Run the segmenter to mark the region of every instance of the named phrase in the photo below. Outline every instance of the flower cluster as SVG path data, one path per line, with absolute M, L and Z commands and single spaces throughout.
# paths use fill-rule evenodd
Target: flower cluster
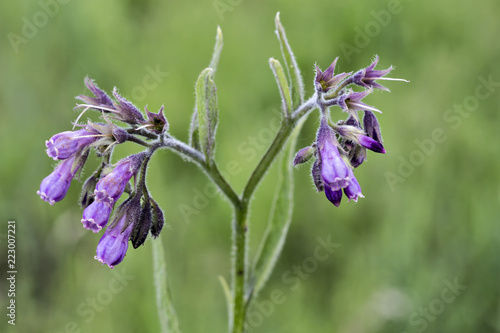
M 324 191 L 327 198 L 336 206 L 340 205 L 343 194 L 350 200 L 357 201 L 358 197 L 363 197 L 360 186 L 352 171 L 366 160 L 366 149 L 379 153 L 385 153 L 378 121 L 373 111 L 380 112 L 380 111 L 360 101 L 375 89 L 389 90 L 375 81 L 377 80 L 400 80 L 383 77 L 391 71 L 392 67 L 385 70 L 373 70 L 378 62 L 378 56 L 370 66 L 355 73 L 342 73 L 335 75 L 334 71 L 338 58 L 323 72 L 316 66 L 315 86 L 317 99 L 316 103 L 321 111 L 320 123 L 315 142 L 309 147 L 301 149 L 294 158 L 294 165 L 306 162 L 314 157 L 314 162 L 312 168 L 312 178 L 318 191 Z M 329 108 L 333 106 L 339 106 L 343 112 L 349 113 L 347 119 L 336 123 L 331 122 Z M 364 91 L 356 91 L 348 87 L 352 85 L 363 87 Z M 358 111 L 363 111 L 363 121 L 359 120 Z
M 96 233 L 109 224 L 98 244 L 96 259 L 112 267 L 122 261 L 128 248 L 129 239 L 135 249 L 144 243 L 149 232 L 155 237 L 159 235 L 164 223 L 163 213 L 159 206 L 150 196 L 146 188 L 145 179 L 146 170 L 149 159 L 158 146 L 148 144 L 128 133 L 140 130 L 145 131 L 149 136 L 161 138 L 169 127 L 162 108 L 157 115 L 146 110 L 147 120 L 133 104 L 118 94 L 116 87 L 113 92 L 114 101 L 89 78 L 85 78 L 85 84 L 95 97 L 80 96 L 76 98 L 86 103 L 76 106 L 85 110 L 92 109 L 101 111 L 106 123 L 93 123 L 89 121 L 86 125 L 75 125 L 81 129 L 59 133 L 46 141 L 47 156 L 60 161 L 52 173 L 43 180 L 37 193 L 42 199 L 52 205 L 65 197 L 72 180 L 82 169 L 92 148 L 102 160 L 101 166 L 84 182 L 80 203 L 84 209 L 82 220 L 83 227 Z M 150 148 L 143 152 L 126 157 L 112 166 L 110 160 L 114 145 L 122 143 L 126 141 L 131 141 L 142 144 Z M 131 195 L 116 209 L 112 219 L 111 214 L 115 204 L 125 191 Z M 112 123 L 109 118 L 128 124 L 131 128 L 125 129 Z M 134 185 L 129 185 L 134 177 Z

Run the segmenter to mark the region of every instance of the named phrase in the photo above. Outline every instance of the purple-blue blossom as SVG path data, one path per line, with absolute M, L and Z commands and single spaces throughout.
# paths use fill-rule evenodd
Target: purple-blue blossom
M 138 171 L 146 155 L 145 153 L 141 153 L 132 155 L 119 161 L 116 165 L 113 171 L 98 181 L 94 192 L 96 201 L 103 202 L 111 206 L 123 193 L 127 184 L 130 180 Z
M 71 182 L 75 175 L 83 164 L 84 161 L 79 161 L 74 166 L 76 157 L 74 154 L 73 156 L 59 163 L 51 174 L 44 179 L 41 183 L 40 188 L 37 192 L 41 199 L 52 205 L 64 198 L 70 186 Z
M 87 127 L 76 131 L 67 131 L 56 134 L 46 141 L 47 155 L 55 160 L 62 160 L 68 158 L 79 151 L 86 146 L 87 146 L 98 140 L 103 135 L 91 127 Z
M 112 206 L 107 203 L 95 201 L 84 209 L 83 214 L 81 221 L 83 224 L 84 228 L 92 231 L 95 233 L 99 232 L 108 222 L 111 212 Z
M 120 263 L 124 258 L 128 249 L 128 243 L 130 235 L 133 229 L 133 223 L 126 225 L 128 219 L 126 214 L 123 214 L 116 224 L 116 225 L 107 229 L 101 238 L 97 246 L 95 259 L 104 264 L 106 264 L 111 268 Z

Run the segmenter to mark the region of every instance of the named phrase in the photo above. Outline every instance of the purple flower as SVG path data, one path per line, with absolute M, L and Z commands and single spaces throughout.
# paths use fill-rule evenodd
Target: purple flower
M 141 112 L 137 109 L 134 104 L 123 97 L 119 94 L 116 86 L 113 91 L 113 95 L 117 102 L 113 103 L 114 107 L 117 112 L 115 113 L 116 119 L 132 125 L 141 123 L 145 120 Z
M 78 156 L 74 155 L 73 156 L 58 164 L 54 171 L 41 182 L 40 188 L 37 194 L 45 201 L 52 205 L 64 198 L 70 186 L 71 181 L 84 162 L 84 158 L 79 157 L 75 166 L 75 160 Z
M 101 238 L 97 246 L 95 259 L 104 264 L 106 264 L 111 268 L 120 263 L 124 258 L 128 248 L 128 241 L 133 228 L 133 223 L 130 223 L 127 227 L 127 214 L 123 214 L 114 226 L 107 229 Z
M 364 135 L 365 133 L 361 128 L 357 126 L 347 125 L 332 125 L 335 131 L 340 135 L 350 141 L 356 144 L 371 150 L 378 153 L 385 153 L 385 150 L 382 144 L 378 141 L 366 135 Z
M 373 91 L 371 89 L 363 92 L 356 92 L 350 91 L 343 95 L 338 98 L 338 104 L 345 112 L 349 112 L 356 120 L 357 118 L 356 111 L 365 110 L 370 110 L 378 112 L 382 112 L 381 111 L 366 104 L 360 101 L 365 97 Z
M 375 140 L 380 143 L 382 143 L 382 138 L 380 130 L 380 126 L 376 117 L 374 113 L 368 110 L 365 110 L 364 113 L 363 122 L 363 126 L 365 131 L 369 137 Z
M 348 172 L 349 168 L 340 155 L 337 142 L 333 130 L 328 125 L 324 119 L 322 119 L 318 135 L 317 144 L 320 160 L 321 158 L 321 176 L 325 186 L 331 188 L 331 190 L 336 191 L 347 186 L 349 182 Z
M 132 155 L 119 161 L 116 165 L 113 171 L 98 181 L 94 192 L 96 201 L 105 203 L 111 206 L 123 193 L 128 182 L 138 171 L 146 155 L 145 153 L 140 153 L 138 154 Z
M 351 73 L 341 73 L 334 76 L 334 71 L 338 58 L 338 56 L 327 69 L 323 73 L 316 65 L 316 71 L 315 84 L 316 90 L 322 92 L 326 92 L 337 85 L 339 83 Z
M 351 168 L 349 168 L 349 182 L 348 186 L 344 188 L 344 192 L 350 201 L 351 199 L 357 202 L 358 197 L 364 197 L 361 193 L 361 188 L 355 177 Z
M 145 111 L 147 116 L 147 121 L 142 122 L 144 126 L 142 126 L 157 134 L 159 134 L 163 133 L 168 130 L 169 126 L 168 122 L 163 112 L 164 108 L 163 104 L 158 113 L 149 112 L 147 108 L 148 107 L 145 107 Z
M 106 203 L 95 201 L 84 209 L 82 218 L 81 222 L 83 223 L 84 228 L 92 231 L 95 233 L 99 232 L 108 222 L 112 208 L 112 206 Z
M 403 79 L 385 78 L 383 77 L 393 70 L 392 66 L 384 70 L 374 70 L 374 68 L 377 64 L 379 60 L 378 56 L 375 56 L 375 58 L 371 65 L 366 68 L 359 71 L 353 75 L 353 83 L 362 86 L 366 88 L 375 89 L 379 89 L 389 91 L 389 89 L 374 81 L 377 80 L 385 80 L 402 81 L 409 82 Z
M 68 158 L 79 151 L 86 146 L 87 146 L 98 140 L 103 135 L 91 127 L 87 127 L 76 131 L 68 131 L 56 134 L 45 143 L 47 148 L 47 155 L 55 160 L 62 160 Z
M 342 189 L 347 197 L 356 201 L 358 197 L 362 197 L 360 186 L 356 179 L 350 166 L 345 163 L 339 151 L 338 144 L 334 133 L 324 118 L 322 118 L 320 128 L 318 132 L 317 144 L 319 155 L 319 159 L 320 163 L 316 163 L 313 167 L 313 176 L 315 179 L 315 184 L 318 182 L 315 176 L 314 167 L 321 169 L 321 181 L 327 198 L 337 207 L 340 205 L 342 197 Z M 319 189 L 318 185 L 315 186 Z
M 97 247 L 95 259 L 96 259 L 112 268 L 123 260 L 124 257 L 128 248 L 128 242 L 136 221 L 140 220 L 141 216 L 141 207 L 140 200 L 143 193 L 137 193 L 136 195 L 123 202 L 117 210 L 113 223 L 109 226 L 101 238 Z
M 94 106 L 98 106 L 110 108 L 114 108 L 113 103 L 110 97 L 103 91 L 97 86 L 91 78 L 87 76 L 84 81 L 87 88 L 97 97 L 90 97 L 82 95 L 77 96 L 76 98 L 84 102 Z

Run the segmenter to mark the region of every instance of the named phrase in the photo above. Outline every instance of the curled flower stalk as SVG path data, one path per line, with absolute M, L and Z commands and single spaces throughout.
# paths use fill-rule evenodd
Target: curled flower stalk
M 338 56 L 324 72 L 317 65 L 311 97 L 304 99 L 305 92 L 301 74 L 282 25 L 277 14 L 276 19 L 276 31 L 283 55 L 283 65 L 277 59 L 270 58 L 271 70 L 279 89 L 282 110 L 280 127 L 268 148 L 250 175 L 242 192 L 238 194 L 217 167 L 216 156 L 218 117 L 219 112 L 215 74 L 222 47 L 222 32 L 218 28 L 214 53 L 209 66 L 201 72 L 195 85 L 196 100 L 191 120 L 188 143 L 178 140 L 169 133 L 168 106 L 153 112 L 144 107 L 144 113 L 119 93 L 116 86 L 108 96 L 90 77 L 85 78 L 85 84 L 93 96 L 76 96 L 82 103 L 75 108 L 82 111 L 73 125 L 79 129 L 58 133 L 46 141 L 46 154 L 59 162 L 52 173 L 43 180 L 36 194 L 52 205 L 65 197 L 72 181 L 81 172 L 88 157 L 93 154 L 102 161 L 83 184 L 80 202 L 82 209 L 81 226 L 94 233 L 103 233 L 97 245 L 95 259 L 111 268 L 125 261 L 130 242 L 135 250 L 147 242 L 149 235 L 158 238 L 168 216 L 149 192 L 146 179 L 149 162 L 158 151 L 171 150 L 188 162 L 197 164 L 227 198 L 233 208 L 231 285 L 222 280 L 229 307 L 229 331 L 243 333 L 248 326 L 246 314 L 271 273 L 282 248 L 291 218 L 293 201 L 291 167 L 311 162 L 311 175 L 317 191 L 322 192 L 333 205 L 340 206 L 343 197 L 355 202 L 364 195 L 353 171 L 367 160 L 367 150 L 382 154 L 386 153 L 375 108 L 365 103 L 365 99 L 376 89 L 389 91 L 378 80 L 391 80 L 385 77 L 394 69 L 376 70 L 378 56 L 369 67 L 353 72 L 335 74 Z M 272 220 L 255 258 L 249 258 L 248 233 L 251 223 L 249 216 L 250 206 L 258 186 L 277 157 L 282 155 L 282 167 L 275 205 L 281 209 L 281 215 L 273 213 L 279 223 Z M 318 110 L 319 123 L 316 138 L 293 157 L 295 142 L 303 123 L 313 110 Z M 164 301 L 158 303 L 163 331 L 179 332 L 168 287 L 157 287 L 158 294 L 165 294 Z M 112 163 L 112 153 L 115 145 L 130 143 L 143 147 L 143 151 Z M 164 265 L 159 264 L 161 244 L 155 247 L 155 281 L 164 281 Z M 100 117 L 102 122 L 79 123 L 83 115 L 90 113 Z M 335 119 L 346 114 L 344 121 Z

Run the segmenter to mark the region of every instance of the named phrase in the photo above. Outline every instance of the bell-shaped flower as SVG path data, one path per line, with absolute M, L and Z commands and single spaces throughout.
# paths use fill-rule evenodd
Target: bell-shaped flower
M 123 193 L 127 184 L 133 176 L 137 174 L 146 155 L 144 152 L 129 156 L 119 161 L 112 172 L 102 178 L 98 181 L 94 192 L 96 201 L 106 203 L 111 206 Z
M 41 183 L 39 191 L 36 192 L 42 199 L 52 205 L 64 198 L 70 186 L 72 180 L 85 161 L 86 156 L 74 155 L 69 158 L 59 163 L 51 174 L 44 179 Z

